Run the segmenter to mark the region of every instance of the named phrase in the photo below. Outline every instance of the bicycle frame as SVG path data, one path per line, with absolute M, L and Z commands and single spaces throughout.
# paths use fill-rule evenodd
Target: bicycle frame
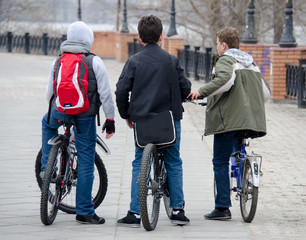
M 70 171 L 73 167 L 74 166 L 69 167 L 69 165 L 73 165 L 74 161 L 73 160 L 77 152 L 74 139 L 75 139 L 72 122 L 64 122 L 63 126 L 64 128 L 64 134 L 59 134 L 51 138 L 48 142 L 49 145 L 56 145 L 62 142 L 64 142 L 67 147 L 67 152 L 64 153 L 68 155 L 66 156 L 64 158 L 68 160 L 65 163 L 64 170 L 65 172 L 63 173 L 64 179 L 62 179 L 62 182 L 60 186 L 61 188 L 61 199 L 63 199 L 66 195 L 70 193 L 71 189 L 71 185 L 72 183 L 69 185 L 67 184 L 70 178 L 68 171 Z M 98 134 L 97 137 L 97 144 L 100 148 L 106 155 L 110 155 L 111 153 L 108 147 L 104 142 Z M 66 191 L 65 187 L 67 187 L 68 191 Z
M 246 139 L 243 139 L 241 149 L 240 151 L 233 153 L 230 159 L 231 163 L 231 177 L 236 179 L 236 185 L 237 186 L 230 189 L 239 194 L 241 193 L 242 179 L 242 169 L 245 159 L 247 159 L 250 161 L 253 173 L 253 183 L 255 187 L 259 187 L 260 183 L 260 176 L 262 176 L 261 168 L 262 164 L 262 156 L 257 154 L 251 153 L 252 154 L 247 154 L 246 150 L 246 146 L 250 145 L 248 144 L 250 143 L 246 143 Z
M 158 166 L 158 180 L 159 182 L 157 192 L 157 198 L 160 199 L 163 197 L 164 193 L 164 186 L 166 182 L 166 173 L 165 166 L 163 158 L 163 155 L 159 149 L 158 152 L 158 159 L 159 157 L 157 168 Z

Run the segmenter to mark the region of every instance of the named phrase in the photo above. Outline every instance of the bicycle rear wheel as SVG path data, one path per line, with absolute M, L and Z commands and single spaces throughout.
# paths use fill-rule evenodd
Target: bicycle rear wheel
M 171 218 L 171 216 L 173 208 L 170 207 L 170 194 L 169 190 L 167 177 L 167 173 L 165 171 L 165 177 L 166 181 L 165 182 L 164 191 L 163 200 L 166 212 L 167 215 L 170 220 Z
M 108 178 L 106 169 L 104 164 L 100 156 L 95 152 L 95 175 L 92 192 L 92 195 L 95 209 L 102 203 L 106 195 L 107 190 L 108 186 Z M 77 175 L 77 158 L 75 157 L 72 171 L 74 176 L 72 180 L 70 194 L 59 204 L 59 209 L 69 214 L 75 214 L 76 212 L 75 207 Z M 37 156 L 35 164 L 35 170 L 36 180 L 40 189 L 42 185 L 42 180 L 39 175 L 41 170 L 41 149 Z
M 141 216 L 143 227 L 148 231 L 154 230 L 157 224 L 159 215 L 160 205 L 160 200 L 157 195 L 159 184 L 158 176 L 159 172 L 157 165 L 158 163 L 158 154 L 156 148 L 156 146 L 152 144 L 147 144 L 144 150 L 142 158 L 141 167 L 139 178 L 140 185 L 139 188 L 139 195 Z
M 254 218 L 256 212 L 258 197 L 258 187 L 255 187 L 253 183 L 253 172 L 250 161 L 246 158 L 244 161 L 243 165 L 242 174 L 242 192 L 240 196 L 240 208 L 243 220 L 246 222 L 250 223 Z
M 52 147 L 48 160 L 47 166 L 46 166 L 44 178 L 42 182 L 41 194 L 40 211 L 41 220 L 43 224 L 48 225 L 52 224 L 56 217 L 60 203 L 62 195 L 61 188 L 62 176 L 61 176 L 64 170 L 63 167 L 65 167 L 65 160 L 66 156 L 64 156 L 66 151 L 66 146 L 63 144 L 59 144 Z

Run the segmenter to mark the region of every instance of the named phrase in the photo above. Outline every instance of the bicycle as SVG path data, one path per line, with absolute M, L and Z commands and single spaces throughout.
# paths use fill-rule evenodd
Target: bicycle
M 167 177 L 167 172 L 165 167 L 163 155 L 161 149 L 157 148 L 155 144 L 147 144 L 144 149 L 142 158 L 141 167 L 139 178 L 139 196 L 140 204 L 141 220 L 144 228 L 148 231 L 154 230 L 157 224 L 159 216 L 160 206 L 160 200 L 163 198 L 166 213 L 170 220 L 172 210 L 169 206 L 170 202 L 170 194 L 168 186 Z
M 77 170 L 78 166 L 77 161 L 77 152 L 74 140 L 73 123 L 70 120 L 66 121 L 62 121 L 64 130 L 64 134 L 59 134 L 48 141 L 48 144 L 53 145 L 50 152 L 43 179 L 40 178 L 41 164 L 41 149 L 36 157 L 35 172 L 37 182 L 41 190 L 40 214 L 42 223 L 46 225 L 49 225 L 53 223 L 59 209 L 69 214 L 75 214 L 75 200 L 77 180 Z M 108 179 L 105 165 L 96 151 L 95 156 L 95 167 L 97 174 L 94 181 L 92 195 L 93 196 L 94 208 L 97 208 L 103 201 L 107 191 L 108 183 Z M 97 134 L 97 144 L 107 156 L 111 153 L 107 146 Z
M 235 198 L 236 200 L 240 199 L 240 210 L 243 220 L 248 223 L 252 222 L 255 216 L 257 207 L 258 197 L 258 190 L 260 181 L 260 177 L 263 176 L 263 172 L 261 171 L 262 163 L 262 156 L 254 153 L 247 154 L 246 147 L 250 145 L 246 138 L 242 138 L 242 143 L 240 151 L 233 153 L 230 158 L 230 165 L 229 172 L 230 184 L 231 192 L 236 192 Z M 214 179 L 214 196 L 216 196 L 216 184 Z
M 241 147 L 240 151 L 233 153 L 230 158 L 229 177 L 230 187 L 231 193 L 236 192 L 235 198 L 236 200 L 240 199 L 240 210 L 242 217 L 244 221 L 250 223 L 254 218 L 256 213 L 258 198 L 258 190 L 260 181 L 260 177 L 263 176 L 263 172 L 261 171 L 262 163 L 262 156 L 254 153 L 247 154 L 246 147 L 249 146 L 249 141 L 247 144 L 247 138 L 244 138 L 243 133 L 240 133 L 241 139 Z M 205 106 L 208 104 L 205 102 L 196 102 L 197 105 Z M 216 183 L 214 178 L 214 197 L 216 197 Z M 187 102 L 193 102 L 190 98 L 185 101 Z M 199 100 L 203 100 L 203 97 L 200 97 Z

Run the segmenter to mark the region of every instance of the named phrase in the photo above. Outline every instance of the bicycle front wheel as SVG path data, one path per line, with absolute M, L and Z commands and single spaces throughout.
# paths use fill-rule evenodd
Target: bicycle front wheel
M 160 205 L 160 200 L 157 195 L 159 184 L 158 173 L 159 175 L 158 164 L 158 155 L 155 144 L 147 144 L 143 152 L 141 167 L 139 178 L 139 195 L 141 216 L 143 227 L 148 231 L 154 230 L 157 224 L 159 215 Z
M 62 143 L 53 146 L 50 152 L 47 165 L 45 171 L 44 177 L 42 183 L 41 193 L 40 212 L 41 220 L 43 224 L 48 225 L 52 224 L 56 217 L 60 203 L 62 195 L 61 188 L 62 176 L 63 168 L 65 164 L 65 158 L 66 146 Z
M 242 174 L 242 192 L 240 196 L 240 208 L 243 220 L 246 222 L 251 223 L 254 218 L 256 212 L 258 197 L 258 187 L 254 187 L 253 176 L 253 172 L 250 161 L 246 158 L 244 161 L 243 165 Z
M 106 168 L 100 156 L 95 152 L 95 175 L 92 192 L 92 195 L 95 209 L 102 203 L 106 195 L 107 190 L 108 186 L 108 178 Z M 72 170 L 73 174 L 71 184 L 70 194 L 59 204 L 59 209 L 69 214 L 75 214 L 76 212 L 75 206 L 76 200 L 76 195 L 77 173 L 77 158 L 75 157 Z M 37 156 L 35 164 L 35 174 L 38 185 L 41 189 L 42 185 L 42 180 L 39 175 L 41 170 L 41 149 Z

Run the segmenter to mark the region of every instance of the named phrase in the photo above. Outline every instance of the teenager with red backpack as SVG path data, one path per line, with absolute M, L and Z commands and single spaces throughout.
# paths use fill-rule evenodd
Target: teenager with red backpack
M 83 22 L 78 21 L 71 24 L 68 29 L 67 36 L 67 40 L 63 42 L 60 48 L 61 54 L 51 65 L 46 93 L 47 100 L 50 101 L 50 108 L 49 113 L 44 116 L 42 120 L 42 158 L 41 177 L 43 178 L 44 172 L 47 162 L 49 153 L 52 145 L 48 145 L 48 140 L 57 135 L 58 129 L 61 125 L 58 120 L 66 120 L 71 117 L 73 123 L 77 126 L 74 128 L 78 162 L 78 178 L 76 196 L 76 220 L 81 223 L 103 224 L 105 221 L 103 217 L 98 217 L 95 213 L 91 195 L 94 176 L 94 166 L 96 139 L 96 114 L 99 122 L 99 109 L 101 105 L 105 115 L 106 120 L 102 128 L 102 134 L 106 129 L 106 139 L 112 137 L 115 132 L 115 127 L 114 116 L 115 110 L 108 78 L 105 66 L 101 58 L 90 53 L 94 38 L 92 30 Z

